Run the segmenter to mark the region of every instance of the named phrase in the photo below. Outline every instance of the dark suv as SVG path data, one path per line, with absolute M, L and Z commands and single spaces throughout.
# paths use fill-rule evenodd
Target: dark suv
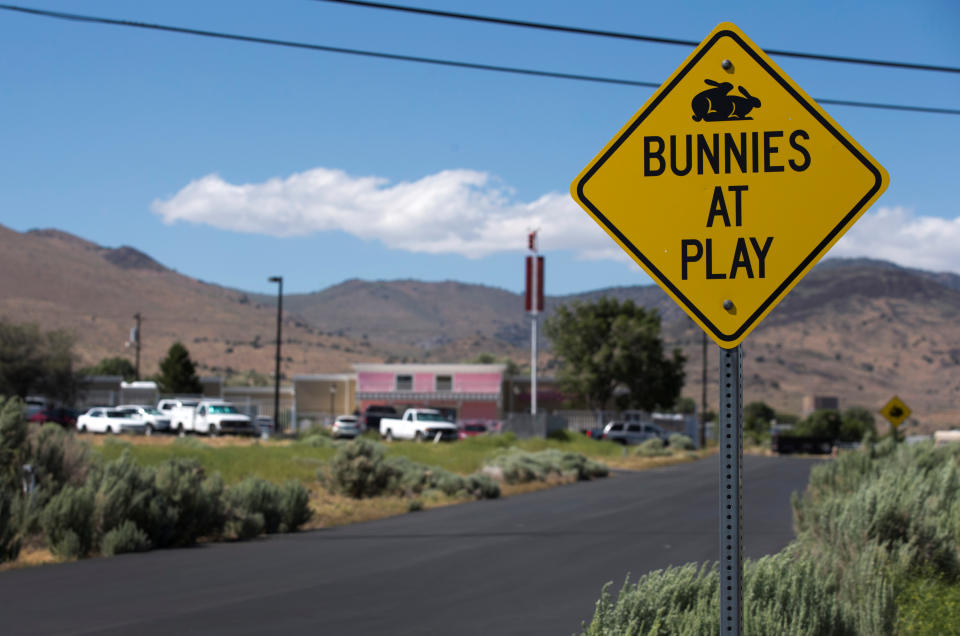
M 379 432 L 380 420 L 384 417 L 399 417 L 397 410 L 393 406 L 383 405 L 372 405 L 367 407 L 364 412 L 362 422 L 363 426 L 362 430 Z

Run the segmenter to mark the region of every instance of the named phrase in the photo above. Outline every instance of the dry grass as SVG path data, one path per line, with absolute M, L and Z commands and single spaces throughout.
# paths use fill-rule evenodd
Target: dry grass
M 107 440 L 121 441 L 140 446 L 162 447 L 173 445 L 179 437 L 175 435 L 153 435 L 149 436 L 124 434 L 112 435 L 105 435 L 89 434 L 80 436 L 79 439 L 85 440 L 95 447 L 102 447 Z M 257 437 L 223 436 L 215 437 L 199 436 L 195 438 L 207 446 L 218 448 L 261 445 L 268 446 L 289 446 L 292 440 L 263 440 Z
M 14 569 L 61 562 L 62 560 L 51 553 L 49 549 L 44 545 L 39 543 L 35 544 L 31 543 L 22 547 L 17 560 L 5 563 L 0 563 L 0 572 Z

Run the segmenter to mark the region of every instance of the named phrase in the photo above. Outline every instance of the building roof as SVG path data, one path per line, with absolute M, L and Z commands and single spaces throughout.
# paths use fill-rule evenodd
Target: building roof
M 329 373 L 327 374 L 303 374 L 293 376 L 293 381 L 344 381 L 355 380 L 355 374 L 349 373 Z
M 366 372 L 421 373 L 449 374 L 458 373 L 503 373 L 506 368 L 506 364 L 475 364 L 411 363 L 354 363 L 353 367 L 357 373 Z

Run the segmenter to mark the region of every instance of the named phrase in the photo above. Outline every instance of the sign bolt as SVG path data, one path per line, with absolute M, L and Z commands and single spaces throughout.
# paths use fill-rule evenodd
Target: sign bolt
M 732 62 L 728 59 L 724 59 L 721 63 L 722 68 L 725 70 L 730 70 L 733 66 Z
M 730 311 L 734 308 L 734 304 L 732 300 L 728 299 L 723 301 L 723 308 L 728 311 Z

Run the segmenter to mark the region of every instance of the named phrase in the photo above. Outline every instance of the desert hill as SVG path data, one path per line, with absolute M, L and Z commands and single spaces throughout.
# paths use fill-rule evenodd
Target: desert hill
M 813 393 L 840 396 L 842 406 L 861 405 L 878 409 L 894 392 L 908 403 L 921 423 L 960 424 L 960 276 L 905 268 L 878 260 L 828 260 L 818 265 L 745 342 L 745 400 L 761 399 L 781 409 L 798 413 L 803 395 Z M 79 365 L 133 352 L 124 347 L 135 312 L 143 315 L 142 375 L 151 375 L 173 340 L 182 340 L 205 374 L 252 371 L 272 373 L 276 317 L 275 298 L 217 286 L 179 274 L 131 247 L 108 248 L 54 229 L 19 233 L 0 226 L 0 317 L 19 322 L 35 322 L 45 329 L 64 328 L 76 334 Z M 353 279 L 314 293 L 284 296 L 283 374 L 348 371 L 351 362 L 381 360 L 461 362 L 483 353 L 510 357 L 523 365 L 529 354 L 529 328 L 519 295 L 499 288 L 448 281 L 433 283 L 412 280 L 366 281 Z M 659 309 L 668 345 L 682 347 L 688 358 L 686 395 L 700 400 L 702 333 L 657 286 L 652 285 L 603 289 L 569 296 L 547 296 L 548 313 L 557 305 L 609 295 Z M 716 346 L 708 346 L 708 407 L 716 404 Z M 550 363 L 547 350 L 541 364 Z

